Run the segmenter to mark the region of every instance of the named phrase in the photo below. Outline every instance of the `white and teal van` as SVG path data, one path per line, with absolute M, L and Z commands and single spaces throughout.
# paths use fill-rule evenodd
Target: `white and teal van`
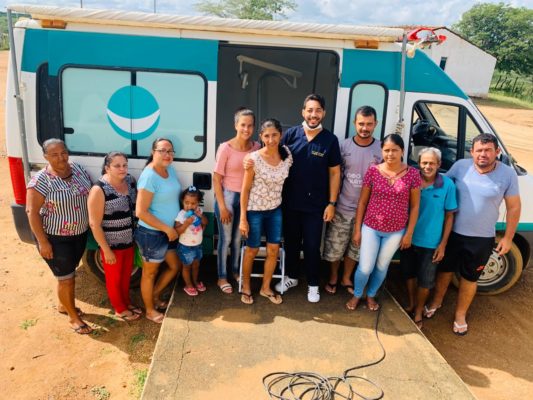
M 419 148 L 431 144 L 440 148 L 443 154 L 443 170 L 447 170 L 457 159 L 468 157 L 472 138 L 481 132 L 497 133 L 464 92 L 430 59 L 418 50 L 414 58 L 406 58 L 401 29 L 226 19 L 211 17 L 190 17 L 132 12 L 16 5 L 8 7 L 8 14 L 15 12 L 31 15 L 12 26 L 12 49 L 7 84 L 6 125 L 7 147 L 16 202 L 11 208 L 21 240 L 32 241 L 24 209 L 26 178 L 44 164 L 40 143 L 55 136 L 64 139 L 70 150 L 72 159 L 85 167 L 95 180 L 99 175 L 104 154 L 112 150 L 128 153 L 130 170 L 135 177 L 140 174 L 154 138 L 163 136 L 172 139 L 176 152 L 174 166 L 183 185 L 193 184 L 207 192 L 205 208 L 212 219 L 213 201 L 211 174 L 218 144 L 234 136 L 233 113 L 242 104 L 256 111 L 258 120 L 274 116 L 286 127 L 301 123 L 301 103 L 307 94 L 315 92 L 325 96 L 327 113 L 324 125 L 342 140 L 354 134 L 352 122 L 355 109 L 367 103 L 377 109 L 379 122 L 375 135 L 381 137 L 399 128 L 409 148 L 408 161 L 415 165 Z M 504 257 L 493 256 L 481 279 L 480 291 L 495 293 L 508 289 L 517 281 L 529 260 L 533 238 L 533 210 L 524 199 L 521 220 L 512 251 Z M 533 195 L 533 180 L 524 169 L 515 164 L 503 145 L 502 161 L 512 165 L 518 173 L 523 199 Z M 92 269 L 99 272 L 100 259 L 95 246 L 89 245 L 87 260 Z M 212 220 L 205 241 L 208 251 L 212 251 L 216 236 Z M 502 221 L 497 229 L 505 229 Z M 502 207 L 501 221 L 506 213 Z

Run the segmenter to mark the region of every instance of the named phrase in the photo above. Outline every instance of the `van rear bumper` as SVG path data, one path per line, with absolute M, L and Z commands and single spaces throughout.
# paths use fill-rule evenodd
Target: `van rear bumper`
M 35 243 L 35 241 L 30 227 L 29 222 L 24 205 L 15 204 L 11 204 L 11 207 L 13 218 L 18 235 L 21 240 L 26 243 Z

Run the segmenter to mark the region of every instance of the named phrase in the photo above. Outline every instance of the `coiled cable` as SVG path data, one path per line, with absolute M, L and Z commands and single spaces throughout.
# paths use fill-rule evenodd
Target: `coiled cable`
M 383 398 L 384 394 L 383 389 L 371 380 L 360 375 L 354 374 L 354 371 L 375 365 L 383 361 L 386 356 L 386 351 L 379 337 L 378 329 L 381 312 L 381 306 L 376 314 L 374 329 L 375 336 L 381 350 L 381 356 L 374 361 L 358 365 L 347 369 L 338 377 L 328 377 L 312 372 L 275 372 L 268 374 L 263 377 L 263 384 L 271 399 L 286 400 L 331 400 L 340 399 L 351 400 L 355 399 L 370 400 L 378 400 Z M 369 397 L 356 390 L 354 381 L 361 381 L 369 385 L 374 388 L 377 394 L 373 397 Z

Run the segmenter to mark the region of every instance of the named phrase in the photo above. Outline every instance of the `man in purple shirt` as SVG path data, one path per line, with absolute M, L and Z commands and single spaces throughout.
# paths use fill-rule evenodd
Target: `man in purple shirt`
M 345 139 L 340 146 L 342 161 L 341 167 L 342 171 L 342 187 L 338 198 L 335 216 L 328 226 L 326 233 L 322 258 L 330 263 L 330 274 L 328 282 L 325 286 L 325 291 L 330 294 L 335 294 L 337 290 L 339 269 L 341 260 L 344 256 L 344 271 L 339 285 L 353 295 L 353 286 L 351 280 L 356 262 L 359 256 L 359 250 L 351 240 L 355 215 L 364 176 L 369 166 L 380 162 L 382 153 L 379 140 L 374 139 L 373 133 L 377 125 L 377 115 L 375 109 L 369 106 L 362 106 L 356 110 L 354 123 L 355 129 L 355 136 Z

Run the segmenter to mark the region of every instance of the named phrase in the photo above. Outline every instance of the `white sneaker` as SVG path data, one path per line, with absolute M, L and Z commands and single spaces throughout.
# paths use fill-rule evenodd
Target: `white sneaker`
M 308 286 L 308 293 L 307 298 L 308 296 L 308 301 L 312 303 L 316 303 L 320 301 L 319 287 L 317 286 Z
M 284 280 L 280 280 L 275 286 L 275 290 L 278 292 L 283 293 L 287 291 L 291 288 L 295 287 L 299 284 L 297 279 L 293 279 L 288 276 L 284 276 Z M 282 282 L 284 282 L 283 286 Z

